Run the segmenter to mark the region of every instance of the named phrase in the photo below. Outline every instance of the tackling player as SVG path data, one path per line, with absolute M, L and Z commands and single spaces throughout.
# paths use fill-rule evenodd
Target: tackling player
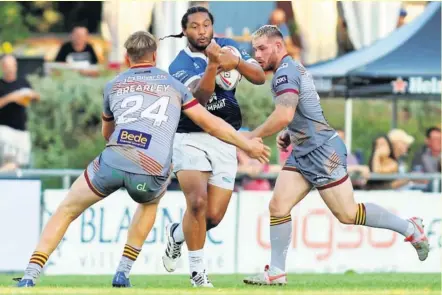
M 125 43 L 127 51 L 126 60 L 131 68 L 119 75 L 104 87 L 104 109 L 102 117 L 102 132 L 107 142 L 106 148 L 96 159 L 92 161 L 84 172 L 73 184 L 67 196 L 49 220 L 42 233 L 39 243 L 31 257 L 23 278 L 18 282 L 18 287 L 33 287 L 50 255 L 56 248 L 71 223 L 89 207 L 124 186 L 132 199 L 139 204 L 129 228 L 127 240 L 122 257 L 112 283 L 113 287 L 130 287 L 129 273 L 154 223 L 158 204 L 165 192 L 171 177 L 171 161 L 173 140 L 182 111 L 195 123 L 209 133 L 228 143 L 233 144 L 244 150 L 253 157 L 263 162 L 268 161 L 269 148 L 263 145 L 262 140 L 258 139 L 249 140 L 224 121 L 210 114 L 181 83 L 174 79 L 167 73 L 155 67 L 157 45 L 154 37 L 149 33 L 141 31 L 131 35 Z
M 168 237 L 168 244 L 163 257 L 163 263 L 166 270 L 172 273 L 176 268 L 177 262 L 181 254 L 182 242 L 186 241 L 189 252 L 189 258 L 191 281 L 194 286 L 210 286 L 204 264 L 203 248 L 205 243 L 206 232 L 220 223 L 227 209 L 232 193 L 237 170 L 236 147 L 220 141 L 216 138 L 206 133 L 192 122 L 187 116 L 182 115 L 174 142 L 173 155 L 174 170 L 187 200 L 187 208 L 182 222 L 169 225 L 166 230 Z M 189 43 L 187 47 L 179 53 L 169 68 L 169 72 L 191 90 L 200 103 L 205 106 L 211 113 L 223 119 L 237 130 L 241 127 L 242 121 L 240 109 L 235 97 L 235 90 L 226 91 L 216 86 L 215 77 L 220 70 L 228 71 L 236 68 L 246 79 L 255 84 L 265 84 L 265 74 L 259 65 L 233 40 L 224 38 L 213 38 L 213 15 L 204 7 L 190 7 L 181 20 L 182 33 L 171 37 L 186 37 Z M 221 48 L 228 45 L 233 46 L 239 50 L 241 57 L 236 56 L 229 51 Z
M 293 143 L 293 151 L 278 176 L 272 198 L 269 205 L 270 216 L 271 264 L 265 267 L 264 273 L 244 280 L 246 284 L 268 285 L 273 284 L 286 284 L 286 256 L 292 232 L 291 209 L 305 197 L 312 188 L 316 187 L 325 203 L 337 219 L 342 223 L 389 229 L 401 234 L 414 246 L 421 261 L 427 258 L 429 250 L 429 244 L 424 232 L 421 218 L 402 219 L 373 203 L 355 203 L 352 185 L 346 170 L 346 147 L 334 129 L 330 127 L 323 115 L 318 95 L 311 76 L 302 65 L 288 56 L 281 33 L 276 26 L 265 25 L 253 33 L 252 42 L 256 59 L 264 70 L 274 70 L 272 89 L 276 109 L 263 124 L 250 133 L 251 137 L 267 137 L 284 129 L 277 138 L 278 147 L 284 149 Z

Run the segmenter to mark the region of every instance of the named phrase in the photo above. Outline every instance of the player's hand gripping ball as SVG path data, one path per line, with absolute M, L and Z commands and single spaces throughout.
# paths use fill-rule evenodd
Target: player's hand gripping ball
M 216 79 L 216 84 L 221 88 L 228 91 L 235 89 L 240 81 L 242 77 L 242 75 L 235 69 L 233 69 L 229 71 L 223 71 L 217 74 Z M 221 49 L 225 50 L 229 50 L 236 56 L 240 58 L 241 58 L 240 52 L 234 47 L 232 46 L 226 46 Z

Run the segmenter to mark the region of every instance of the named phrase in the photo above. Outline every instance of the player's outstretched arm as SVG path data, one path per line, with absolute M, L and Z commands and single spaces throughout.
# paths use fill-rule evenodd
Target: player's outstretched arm
M 230 125 L 223 120 L 211 114 L 200 104 L 197 104 L 184 110 L 184 112 L 189 118 L 203 129 L 203 130 L 211 135 L 216 137 L 223 141 L 236 146 L 246 152 L 251 157 L 257 159 L 262 163 L 268 163 L 270 155 L 270 148 L 264 145 L 261 138 L 257 138 L 249 139 L 239 132 L 238 132 Z
M 298 94 L 294 91 L 289 90 L 283 92 L 275 98 L 275 109 L 272 113 L 263 124 L 258 127 L 249 134 L 250 137 L 260 137 L 264 138 L 272 135 L 277 133 L 289 125 L 289 124 L 293 119 L 299 99 Z

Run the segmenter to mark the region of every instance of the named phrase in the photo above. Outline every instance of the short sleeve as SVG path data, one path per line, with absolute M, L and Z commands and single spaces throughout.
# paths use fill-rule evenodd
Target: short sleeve
M 288 66 L 287 68 L 280 70 L 276 72 L 272 82 L 272 87 L 275 93 L 275 97 L 280 95 L 284 93 L 291 92 L 299 94 L 300 90 L 300 85 L 301 73 L 296 68 L 292 67 L 289 70 Z
M 107 121 L 111 121 L 114 119 L 113 114 L 112 110 L 111 112 L 109 96 L 111 85 L 109 82 L 105 87 L 103 93 L 103 119 Z
M 196 73 L 193 69 L 194 68 L 187 68 L 184 66 L 175 66 L 171 65 L 169 68 L 169 74 L 186 86 L 189 86 L 192 82 L 201 78 L 201 76 Z
M 182 84 L 178 83 L 176 83 L 177 90 L 178 90 L 181 96 L 182 108 L 182 110 L 185 110 L 190 108 L 194 106 L 199 103 L 197 99 L 194 98 L 192 94 L 187 87 Z

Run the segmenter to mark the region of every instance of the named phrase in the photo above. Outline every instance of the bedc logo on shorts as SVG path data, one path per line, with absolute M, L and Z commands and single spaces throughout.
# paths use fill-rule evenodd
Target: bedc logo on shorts
M 288 80 L 287 75 L 284 75 L 280 76 L 276 78 L 274 86 L 275 88 L 282 84 L 284 84 L 288 83 Z
M 150 143 L 152 135 L 138 131 L 125 129 L 121 129 L 117 140 L 117 143 L 122 144 L 126 144 L 134 146 L 139 148 L 146 149 L 147 149 Z

